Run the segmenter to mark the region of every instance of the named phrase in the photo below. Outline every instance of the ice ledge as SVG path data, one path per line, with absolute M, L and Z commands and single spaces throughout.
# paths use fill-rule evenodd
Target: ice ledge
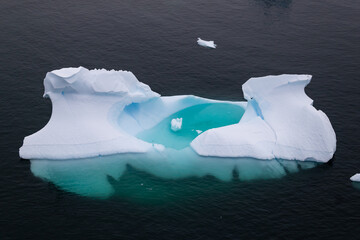
M 25 159 L 68 159 L 85 158 L 94 157 L 117 154 L 120 153 L 144 153 L 148 151 L 152 148 L 152 145 L 132 137 L 126 135 L 122 135 L 115 139 L 105 140 L 97 142 L 89 142 L 91 143 L 84 142 L 80 142 L 76 144 L 65 144 L 61 143 L 47 144 L 25 144 L 20 148 L 19 152 L 21 157 Z

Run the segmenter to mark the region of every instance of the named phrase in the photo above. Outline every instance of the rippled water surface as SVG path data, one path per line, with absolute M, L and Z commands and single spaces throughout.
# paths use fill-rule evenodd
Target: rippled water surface
M 342 1 L 258 0 L 226 1 L 173 0 L 73 1 L 17 0 L 0 3 L 0 150 L 2 158 L 0 162 L 0 239 L 319 239 L 357 239 L 360 235 L 360 186 L 349 181 L 350 176 L 360 171 L 359 111 L 360 95 L 360 2 L 356 0 Z M 140 80 L 162 95 L 192 94 L 202 97 L 225 100 L 243 100 L 241 86 L 249 77 L 286 73 L 298 73 L 313 74 L 313 80 L 305 91 L 314 101 L 314 106 L 324 111 L 330 119 L 337 135 L 337 151 L 331 164 L 304 166 L 297 164 L 290 168 L 272 168 L 273 163 L 254 162 L 269 172 L 262 171 L 259 178 L 243 181 L 246 174 L 234 170 L 232 162 L 220 165 L 212 160 L 207 165 L 200 161 L 196 168 L 218 170 L 217 176 L 203 172 L 198 175 L 188 169 L 174 173 L 174 178 L 165 175 L 173 172 L 158 172 L 151 161 L 148 165 L 124 163 L 120 158 L 90 159 L 74 162 L 38 162 L 19 159 L 18 151 L 24 137 L 35 132 L 45 125 L 51 114 L 51 101 L 42 98 L 43 90 L 42 82 L 47 71 L 63 67 L 80 65 L 89 68 L 123 69 L 132 71 Z M 98 197 L 74 190 L 83 189 L 81 184 L 88 184 L 90 193 L 111 189 L 110 197 Z M 219 46 L 214 51 L 199 47 L 196 43 L 197 37 L 214 41 Z M 282 169 L 283 173 L 275 171 L 275 177 L 273 169 Z M 168 169 L 177 169 L 170 164 Z

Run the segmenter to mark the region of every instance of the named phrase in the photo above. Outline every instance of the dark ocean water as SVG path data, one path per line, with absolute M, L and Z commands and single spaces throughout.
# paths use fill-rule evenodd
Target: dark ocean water
M 360 239 L 360 187 L 350 182 L 348 178 L 360 170 L 359 110 L 360 100 L 360 2 L 356 0 L 340 1 L 261 0 L 223 1 L 176 0 L 158 1 L 129 0 L 117 1 L 86 1 L 2 0 L 0 4 L 0 151 L 2 158 L 0 162 L 0 239 L 271 239 Z M 279 179 L 244 182 L 233 181 L 223 182 L 209 177 L 178 180 L 163 180 L 129 167 L 126 172 L 127 178 L 151 179 L 161 185 L 175 186 L 170 200 L 153 203 L 133 200 L 127 196 L 101 200 L 70 193 L 36 177 L 30 172 L 30 162 L 19 158 L 18 151 L 24 137 L 37 131 L 47 123 L 51 113 L 51 101 L 42 98 L 43 90 L 42 82 L 46 72 L 63 67 L 80 65 L 89 68 L 123 69 L 132 71 L 141 81 L 150 85 L 153 90 L 163 95 L 191 94 L 208 98 L 228 100 L 243 100 L 241 86 L 249 77 L 286 73 L 304 73 L 313 75 L 313 80 L 305 91 L 313 99 L 315 107 L 324 111 L 330 119 L 337 135 L 337 150 L 332 163 L 285 176 Z M 197 37 L 215 41 L 219 45 L 216 50 L 203 49 L 196 44 Z M 115 179 L 110 179 L 114 185 L 121 184 Z

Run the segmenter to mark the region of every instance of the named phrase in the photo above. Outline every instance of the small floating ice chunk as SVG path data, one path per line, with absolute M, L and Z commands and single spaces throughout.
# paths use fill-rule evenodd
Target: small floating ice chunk
M 358 173 L 354 175 L 349 179 L 352 181 L 356 182 L 360 182 L 360 173 Z
M 203 40 L 200 38 L 199 37 L 197 41 L 198 45 L 205 47 L 212 48 L 214 48 L 215 49 L 217 45 L 213 42 L 215 41 L 209 41 Z
M 182 124 L 182 118 L 175 118 L 177 119 L 172 119 L 171 122 L 171 130 L 175 132 L 181 130 Z
M 201 130 L 197 130 L 195 131 L 199 134 L 203 132 Z

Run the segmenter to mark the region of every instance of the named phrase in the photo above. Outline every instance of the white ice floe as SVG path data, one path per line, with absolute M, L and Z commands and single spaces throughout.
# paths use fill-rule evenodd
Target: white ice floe
M 213 48 L 215 49 L 217 45 L 213 42 L 215 41 L 209 41 L 203 40 L 200 38 L 198 38 L 197 41 L 198 45 L 209 48 Z
M 171 130 L 175 132 L 181 130 L 182 124 L 182 120 L 184 119 L 180 118 L 174 118 L 176 119 L 172 119 L 171 122 Z
M 243 85 L 244 96 L 249 102 L 224 102 L 187 95 L 183 96 L 161 97 L 146 85 L 138 81 L 131 72 L 123 71 L 90 70 L 80 67 L 56 70 L 48 73 L 44 81 L 45 91 L 44 96 L 51 99 L 53 107 L 52 115 L 47 125 L 39 131 L 25 138 L 19 153 L 22 158 L 31 159 L 70 159 L 91 157 L 121 153 L 143 153 L 158 152 L 170 158 L 173 153 L 180 154 L 191 151 L 201 156 L 226 157 L 248 157 L 262 159 L 283 159 L 308 160 L 326 162 L 332 158 L 336 148 L 336 136 L 329 120 L 325 114 L 312 106 L 312 100 L 305 95 L 304 88 L 310 81 L 311 75 L 286 75 L 252 78 Z M 186 124 L 179 116 L 185 117 L 186 113 Z M 170 133 L 181 129 L 177 134 Z M 171 120 L 171 129 L 167 126 Z M 170 152 L 166 149 L 177 149 Z M 228 124 L 220 124 L 226 120 Z M 146 136 L 141 135 L 146 132 Z
M 358 173 L 354 175 L 349 179 L 352 181 L 356 182 L 360 182 L 360 173 Z

